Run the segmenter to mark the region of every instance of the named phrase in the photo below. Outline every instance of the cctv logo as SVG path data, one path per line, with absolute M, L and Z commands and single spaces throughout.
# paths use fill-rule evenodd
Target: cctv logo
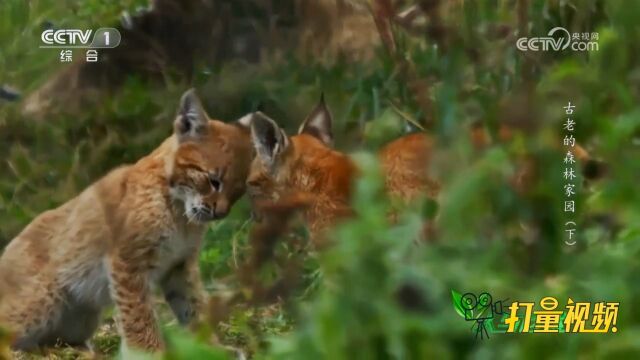
M 573 51 L 598 51 L 599 47 L 597 41 L 581 41 L 579 37 L 572 36 L 568 30 L 562 27 L 555 27 L 549 31 L 546 37 L 531 37 L 533 38 L 522 37 L 517 40 L 516 45 L 517 49 L 521 51 L 561 51 L 569 48 Z M 561 35 L 557 39 L 552 36 L 557 33 Z
M 54 30 L 50 29 L 43 31 L 41 35 L 42 44 L 39 48 L 115 48 L 120 44 L 121 36 L 118 30 L 114 28 L 100 28 L 94 32 L 93 30 L 65 29 Z
M 50 29 L 42 32 L 41 39 L 44 44 L 51 45 L 74 45 L 79 43 L 86 46 L 89 42 L 92 30 L 88 30 L 68 29 L 54 30 Z

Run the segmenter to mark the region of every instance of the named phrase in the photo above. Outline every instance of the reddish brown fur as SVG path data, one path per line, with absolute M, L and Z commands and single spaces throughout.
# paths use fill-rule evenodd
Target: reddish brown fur
M 331 149 L 316 138 L 307 134 L 300 134 L 290 138 L 291 143 L 282 156 L 280 165 L 276 171 L 276 176 L 271 176 L 259 160 L 254 160 L 247 182 L 250 195 L 255 200 L 265 199 L 277 200 L 285 197 L 289 199 L 294 198 L 309 204 L 305 212 L 305 218 L 312 233 L 316 233 L 337 219 L 350 213 L 349 200 L 351 195 L 352 183 L 357 171 L 355 165 L 349 157 Z
M 390 195 L 397 197 L 405 201 L 409 201 L 425 194 L 432 197 L 436 196 L 440 188 L 439 184 L 430 177 L 428 171 L 432 156 L 434 143 L 433 139 L 424 133 L 414 133 L 395 140 L 383 147 L 379 154 L 380 162 L 384 171 L 386 185 Z
M 258 156 L 253 161 L 247 182 L 249 193 L 254 201 L 262 199 L 276 200 L 290 197 L 303 198 L 309 205 L 304 215 L 313 238 L 318 242 L 318 233 L 339 219 L 353 214 L 349 204 L 353 183 L 358 173 L 357 168 L 352 160 L 346 155 L 330 148 L 318 138 L 304 132 L 288 138 L 288 144 L 283 152 L 278 155 L 274 165 L 270 166 Z M 420 194 L 435 195 L 438 189 L 437 183 L 430 179 L 427 173 L 427 167 L 432 145 L 431 139 L 425 134 L 413 134 L 398 139 L 387 145 L 380 153 L 380 159 L 389 193 L 407 201 Z
M 201 306 L 203 293 L 198 270 L 197 256 L 206 221 L 224 215 L 233 202 L 242 194 L 252 152 L 248 129 L 208 119 L 205 114 L 196 121 L 193 105 L 196 101 L 192 92 L 183 102 L 190 100 L 189 107 L 176 121 L 176 134 L 167 139 L 154 151 L 134 164 L 115 169 L 70 201 L 35 218 L 6 248 L 0 260 L 0 276 L 3 280 L 3 296 L 0 302 L 0 323 L 17 333 L 16 347 L 28 349 L 61 341 L 74 345 L 81 344 L 92 335 L 98 323 L 101 310 L 112 301 L 116 304 L 119 316 L 118 324 L 126 345 L 149 350 L 159 349 L 162 344 L 152 305 L 151 285 L 158 284 L 180 322 L 190 321 Z M 211 210 L 204 215 L 197 213 L 199 221 L 186 217 L 185 203 L 173 195 L 191 187 L 191 194 L 202 200 L 202 206 L 210 206 Z M 225 187 L 217 191 L 202 189 L 201 178 L 216 169 L 223 169 Z M 193 123 L 180 133 L 179 126 L 190 119 Z M 216 207 L 218 202 L 223 204 L 219 213 Z

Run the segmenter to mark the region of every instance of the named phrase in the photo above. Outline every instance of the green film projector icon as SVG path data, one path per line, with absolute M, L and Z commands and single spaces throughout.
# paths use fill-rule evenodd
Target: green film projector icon
M 465 321 L 475 321 L 474 327 L 476 327 L 476 339 L 479 335 L 482 340 L 485 334 L 489 338 L 485 323 L 486 320 L 492 321 L 495 315 L 503 315 L 503 301 L 497 301 L 494 305 L 491 294 L 484 292 L 477 297 L 472 293 L 467 293 L 462 296 L 460 300 L 460 305 L 464 312 Z

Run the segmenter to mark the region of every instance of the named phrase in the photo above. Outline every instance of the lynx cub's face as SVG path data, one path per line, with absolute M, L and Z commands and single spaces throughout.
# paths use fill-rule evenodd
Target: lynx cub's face
M 183 96 L 174 127 L 178 145 L 173 162 L 170 166 L 169 184 L 171 197 L 184 206 L 184 214 L 190 222 L 205 222 L 225 217 L 233 204 L 245 191 L 245 181 L 252 155 L 251 144 L 247 141 L 249 117 L 241 119 L 237 124 L 228 124 L 209 119 L 200 102 L 193 92 L 188 92 Z
M 307 117 L 300 127 L 297 136 L 288 137 L 275 121 L 260 113 L 256 113 L 250 123 L 252 140 L 256 151 L 256 155 L 251 164 L 247 181 L 248 193 L 253 200 L 270 200 L 275 201 L 293 190 L 291 187 L 293 183 L 300 185 L 310 185 L 311 180 L 302 169 L 306 166 L 305 162 L 314 161 L 314 155 L 319 153 L 319 157 L 331 149 L 333 139 L 331 127 L 332 117 L 322 97 L 320 102 Z

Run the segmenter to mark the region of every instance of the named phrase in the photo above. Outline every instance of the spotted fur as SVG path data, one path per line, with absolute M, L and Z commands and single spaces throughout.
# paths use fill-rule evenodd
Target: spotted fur
M 134 164 L 115 169 L 68 202 L 35 218 L 6 248 L 0 259 L 0 276 L 3 280 L 3 295 L 0 301 L 0 323 L 16 333 L 14 348 L 29 349 L 61 342 L 73 345 L 83 345 L 96 329 L 102 309 L 114 302 L 118 311 L 118 325 L 126 346 L 155 351 L 163 347 L 152 303 L 152 288 L 159 287 L 180 323 L 186 324 L 196 317 L 202 301 L 203 293 L 198 270 L 197 255 L 207 222 L 225 216 L 232 204 L 243 194 L 252 150 L 247 127 L 236 124 L 227 124 L 208 118 L 194 92 L 190 91 L 183 96 L 174 127 L 174 135 L 163 142 L 157 149 Z

